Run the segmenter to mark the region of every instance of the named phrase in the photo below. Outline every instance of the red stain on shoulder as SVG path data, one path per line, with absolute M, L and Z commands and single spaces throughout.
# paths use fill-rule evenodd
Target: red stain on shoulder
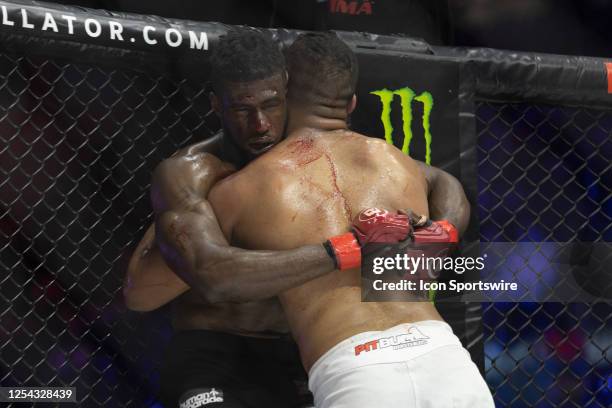
M 315 161 L 324 156 L 330 168 L 331 175 L 332 193 L 325 193 L 321 187 L 314 183 L 308 177 L 304 177 L 299 181 L 302 185 L 307 184 L 310 189 L 316 188 L 332 199 L 338 198 L 342 203 L 345 215 L 348 221 L 352 222 L 352 210 L 348 202 L 344 196 L 338 185 L 337 174 L 337 170 L 335 165 L 328 153 L 324 152 L 324 150 L 316 146 L 312 137 L 301 137 L 291 142 L 287 146 L 287 154 L 292 162 L 297 166 L 303 166 Z M 321 201 L 320 205 L 325 201 Z
M 311 150 L 314 146 L 314 140 L 309 137 L 301 137 L 288 144 L 288 148 L 290 149 L 291 153 L 297 154 L 305 152 Z
M 301 137 L 288 144 L 288 152 L 292 160 L 294 160 L 297 166 L 303 166 L 317 160 L 322 156 L 322 152 L 314 146 L 314 139 L 310 137 Z

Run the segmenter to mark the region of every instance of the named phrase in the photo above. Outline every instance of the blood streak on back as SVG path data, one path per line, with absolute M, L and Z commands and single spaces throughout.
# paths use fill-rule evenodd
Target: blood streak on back
M 341 191 L 338 185 L 337 180 L 337 171 L 335 165 L 327 153 L 324 153 L 330 167 L 332 179 L 332 183 L 334 190 L 334 196 L 338 197 L 342 200 L 344 208 L 345 215 L 350 223 L 353 217 L 352 216 L 352 210 L 348 202 Z
M 315 161 L 321 157 L 322 153 L 319 149 L 314 147 L 314 140 L 308 137 L 304 137 L 293 141 L 287 146 L 291 155 L 297 166 L 303 166 Z
M 302 137 L 289 143 L 287 147 L 289 155 L 296 166 L 304 166 L 317 160 L 324 155 L 330 167 L 332 187 L 333 189 L 332 197 L 336 197 L 341 200 L 346 218 L 350 223 L 352 220 L 352 210 L 348 202 L 344 196 L 338 185 L 337 178 L 337 171 L 336 167 L 328 153 L 324 153 L 322 149 L 314 146 L 314 139 L 311 137 Z M 314 184 L 308 180 L 302 180 L 310 182 L 308 183 L 312 185 Z

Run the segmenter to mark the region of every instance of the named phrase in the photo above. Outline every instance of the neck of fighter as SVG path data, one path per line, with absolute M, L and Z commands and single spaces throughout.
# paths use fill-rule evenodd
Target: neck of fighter
M 247 154 L 240 149 L 233 141 L 228 135 L 227 129 L 224 129 L 224 136 L 220 145 L 219 154 L 221 159 L 228 162 L 233 164 L 237 169 L 240 169 L 246 165 L 249 161 Z
M 293 131 L 302 128 L 313 128 L 318 130 L 329 131 L 343 129 L 347 129 L 347 123 L 348 115 L 346 106 L 327 104 L 307 104 L 302 103 L 298 104 L 289 104 L 289 123 L 287 129 L 288 136 Z

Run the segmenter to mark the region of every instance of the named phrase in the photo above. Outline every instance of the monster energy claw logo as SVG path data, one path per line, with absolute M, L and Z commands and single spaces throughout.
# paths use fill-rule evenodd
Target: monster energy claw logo
M 430 129 L 430 118 L 434 103 L 433 96 L 428 92 L 423 92 L 417 96 L 411 88 L 405 87 L 400 89 L 394 90 L 383 89 L 370 92 L 380 98 L 382 105 L 381 120 L 384 127 L 385 138 L 388 144 L 393 144 L 393 127 L 391 121 L 391 104 L 395 95 L 399 95 L 401 104 L 404 140 L 403 141 L 402 150 L 405 154 L 409 154 L 409 149 L 413 135 L 411 126 L 413 117 L 412 110 L 412 100 L 423 103 L 423 114 L 422 123 L 426 146 L 426 153 L 425 162 L 430 165 L 431 159 L 431 145 L 432 137 Z

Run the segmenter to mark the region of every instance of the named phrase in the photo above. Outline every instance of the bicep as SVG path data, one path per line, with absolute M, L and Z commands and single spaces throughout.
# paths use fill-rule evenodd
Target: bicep
M 151 192 L 151 200 L 154 212 L 158 214 L 165 211 L 189 209 L 193 207 L 201 200 L 207 197 L 210 191 L 215 184 L 235 171 L 233 166 L 220 160 L 211 154 L 205 153 L 200 153 L 189 156 L 172 157 L 161 162 L 154 171 L 152 179 Z
M 172 269 L 183 278 L 199 268 L 214 251 L 218 247 L 228 246 L 228 243 L 217 221 L 216 216 L 208 200 L 201 200 L 190 209 L 182 211 L 166 211 L 158 216 L 156 222 L 157 227 L 156 232 L 157 243 L 164 259 Z
M 435 185 L 436 179 L 439 174 L 440 170 L 425 163 L 421 161 L 415 160 L 414 161 L 419 169 L 419 170 L 424 176 L 427 187 L 427 191 L 428 195 L 432 190 L 432 186 Z

